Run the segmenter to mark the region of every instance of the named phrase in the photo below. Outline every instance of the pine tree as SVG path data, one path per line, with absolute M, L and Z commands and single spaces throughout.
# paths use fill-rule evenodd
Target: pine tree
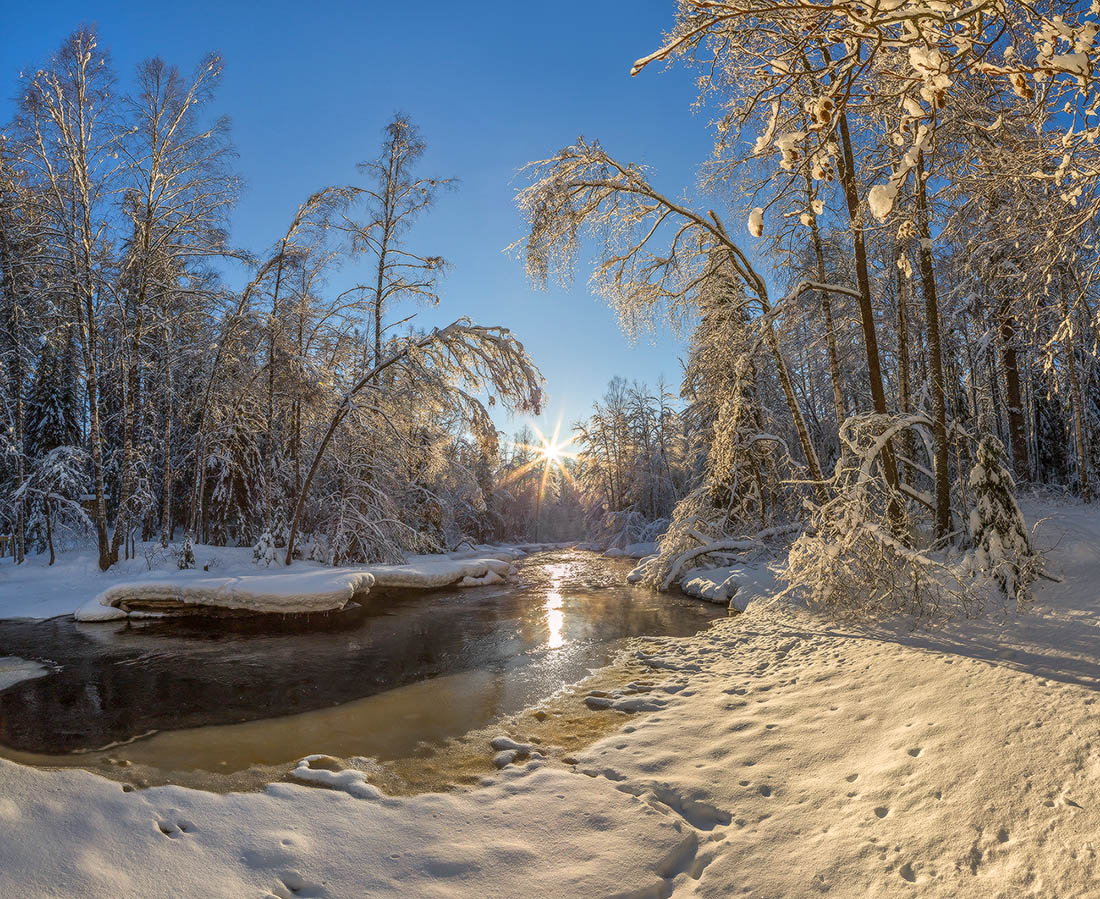
M 177 554 L 177 565 L 180 570 L 193 569 L 197 564 L 194 552 L 193 538 L 189 534 Z

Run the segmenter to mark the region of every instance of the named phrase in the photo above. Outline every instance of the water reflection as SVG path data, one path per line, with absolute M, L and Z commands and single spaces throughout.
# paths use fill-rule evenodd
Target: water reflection
M 546 620 L 549 632 L 549 636 L 547 644 L 548 648 L 553 649 L 559 648 L 564 644 L 565 640 L 563 633 L 564 615 L 562 608 L 564 600 L 560 593 L 552 592 L 547 597 L 545 605 L 547 612 Z
M 358 613 L 313 622 L 305 633 L 299 619 L 272 622 L 183 619 L 82 626 L 66 619 L 0 622 L 0 654 L 47 661 L 60 666 L 47 675 L 0 691 L 0 745 L 32 753 L 84 752 L 158 732 L 279 718 L 263 729 L 264 754 L 291 760 L 307 742 L 316 749 L 331 742 L 367 755 L 404 751 L 419 740 L 438 741 L 532 704 L 613 658 L 619 638 L 645 634 L 690 634 L 725 610 L 694 600 L 621 586 L 622 573 L 604 560 L 577 552 L 537 556 L 522 566 L 524 584 L 376 598 Z M 330 708 L 320 732 L 297 733 L 296 714 Z M 218 738 L 248 743 L 246 730 Z M 354 702 L 378 695 L 379 702 Z

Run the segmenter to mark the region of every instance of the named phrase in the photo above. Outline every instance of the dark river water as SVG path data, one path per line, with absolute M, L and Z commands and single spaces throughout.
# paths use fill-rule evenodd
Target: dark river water
M 319 619 L 175 619 L 79 624 L 69 619 L 0 622 L 0 655 L 44 662 L 52 672 L 0 691 L 0 755 L 47 765 L 60 754 L 106 752 L 144 764 L 229 769 L 288 761 L 310 752 L 397 758 L 419 746 L 458 735 L 533 704 L 611 660 L 624 638 L 641 635 L 689 635 L 703 629 L 726 609 L 689 598 L 622 585 L 628 564 L 576 551 L 538 554 L 520 563 L 520 584 L 368 597 L 360 609 Z

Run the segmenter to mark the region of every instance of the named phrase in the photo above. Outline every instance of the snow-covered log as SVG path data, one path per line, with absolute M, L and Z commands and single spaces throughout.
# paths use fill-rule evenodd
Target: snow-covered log
M 748 552 L 759 549 L 764 540 L 797 533 L 801 529 L 800 525 L 792 524 L 770 528 L 748 538 L 730 538 L 714 541 L 701 546 L 686 550 L 674 559 L 668 572 L 661 583 L 660 590 L 666 592 L 675 581 L 686 564 L 696 558 L 720 552 Z

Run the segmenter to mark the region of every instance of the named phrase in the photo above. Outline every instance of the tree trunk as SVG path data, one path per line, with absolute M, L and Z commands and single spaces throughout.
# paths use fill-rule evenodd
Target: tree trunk
M 44 498 L 44 511 L 49 559 L 48 565 L 52 566 L 55 562 L 55 550 L 53 541 L 52 522 L 52 507 L 48 493 Z
M 24 373 L 20 315 L 22 288 L 17 272 L 14 249 L 10 244 L 6 222 L 0 220 L 0 275 L 3 279 L 2 288 L 7 297 L 5 324 L 9 339 L 8 360 L 9 397 L 12 403 L 14 431 L 12 437 L 15 448 L 15 480 L 17 489 L 21 487 L 25 480 L 25 408 L 23 400 Z M 25 558 L 25 506 L 22 500 L 16 503 L 12 553 L 14 560 L 18 565 Z
M 936 287 L 933 264 L 923 153 L 919 153 L 915 172 L 918 219 L 918 258 L 925 304 L 927 339 L 929 351 L 929 375 L 933 405 L 933 432 L 935 452 L 936 537 L 941 540 L 950 533 L 950 512 L 949 450 L 947 432 L 944 375 Z
M 864 339 L 868 373 L 868 379 L 874 412 L 885 415 L 888 411 L 883 383 L 875 325 L 864 233 L 856 182 L 854 158 L 846 115 L 842 114 L 838 122 L 842 148 L 840 178 L 846 201 L 850 229 L 852 233 L 857 285 L 859 294 L 858 303 Z M 882 452 L 883 469 L 889 486 L 896 489 L 898 485 L 897 469 L 893 452 L 889 444 Z
M 1065 347 L 1067 375 L 1070 383 L 1074 437 L 1078 466 L 1080 488 L 1083 502 L 1090 503 L 1091 499 L 1088 458 L 1086 446 L 1083 419 L 1083 400 L 1081 392 L 1074 349 L 1073 330 L 1071 326 L 1066 330 Z M 1068 324 L 1070 317 L 1070 309 L 1063 284 L 1062 292 L 1062 310 Z
M 1018 481 L 1028 481 L 1030 471 L 1018 356 L 1015 340 L 1015 325 L 1008 298 L 1004 297 L 999 305 L 999 320 L 1001 343 L 1001 361 L 1005 376 L 1005 386 L 1010 440 L 1014 471 Z
M 897 271 L 897 321 L 899 410 L 903 414 L 909 414 L 912 410 L 908 312 L 908 279 L 905 272 L 898 266 Z M 913 435 L 910 429 L 906 429 L 903 436 L 903 451 L 906 457 L 912 459 L 914 454 L 913 445 Z M 904 251 L 899 245 L 898 252 L 898 261 L 900 262 Z
M 824 319 L 826 343 L 836 420 L 838 429 L 846 416 L 842 387 L 836 337 L 829 295 L 828 291 L 821 291 L 821 305 Z M 823 248 L 816 215 L 811 215 L 811 235 L 817 264 L 818 280 L 826 284 L 826 270 Z M 807 173 L 807 183 L 809 186 L 809 174 Z

